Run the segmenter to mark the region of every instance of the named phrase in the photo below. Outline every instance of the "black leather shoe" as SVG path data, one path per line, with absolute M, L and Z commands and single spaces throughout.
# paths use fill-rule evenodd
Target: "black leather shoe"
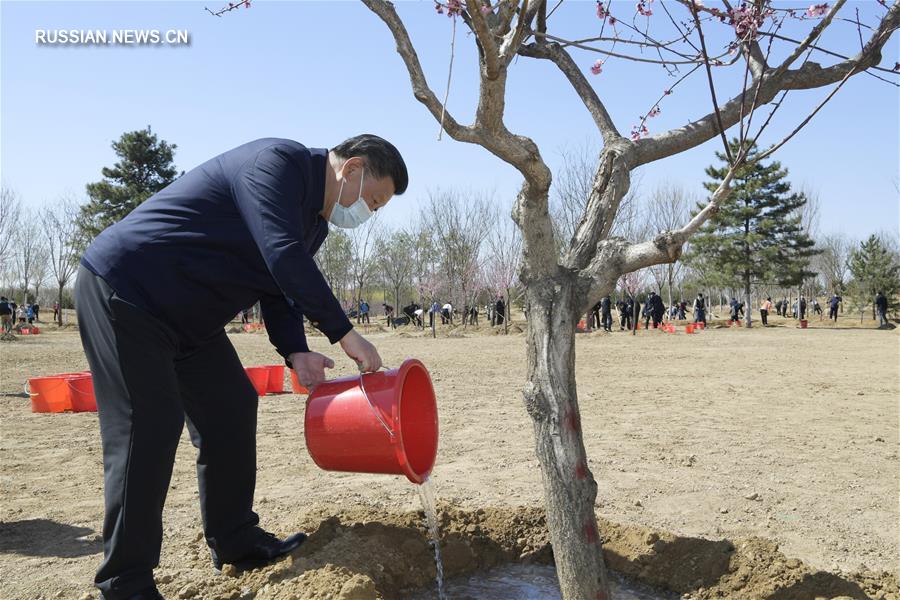
M 148 588 L 128 597 L 127 600 L 165 600 L 164 598 L 155 587 L 151 588 Z
M 213 562 L 216 569 L 221 570 L 224 564 L 231 564 L 241 570 L 261 567 L 284 555 L 288 554 L 300 546 L 307 538 L 306 533 L 297 533 L 285 539 L 281 540 L 274 535 L 259 528 L 259 535 L 247 551 L 234 557 L 220 557 L 215 550 L 211 550 Z

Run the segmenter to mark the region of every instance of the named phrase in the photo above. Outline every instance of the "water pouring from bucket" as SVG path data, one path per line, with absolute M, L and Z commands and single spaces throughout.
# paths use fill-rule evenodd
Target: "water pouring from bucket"
M 327 381 L 316 386 L 307 399 L 304 429 L 307 447 L 315 463 L 322 469 L 347 472 L 397 474 L 405 475 L 412 483 L 421 484 L 426 481 L 434 466 L 438 443 L 438 425 L 436 400 L 430 376 L 424 365 L 417 359 L 407 359 L 397 368 Z

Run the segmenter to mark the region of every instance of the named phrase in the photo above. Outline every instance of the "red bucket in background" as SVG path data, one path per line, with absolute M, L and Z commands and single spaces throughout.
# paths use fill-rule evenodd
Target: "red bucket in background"
M 805 329 L 808 327 L 808 321 L 806 320 L 800 320 L 800 328 Z
M 271 365 L 266 367 L 268 369 L 267 392 L 270 393 L 284 393 L 284 365 Z
M 264 366 L 260 366 L 256 367 L 249 367 L 245 368 L 245 372 L 252 383 L 256 391 L 258 396 L 265 396 L 268 387 L 269 373 L 269 368 Z
M 89 374 L 79 374 L 68 378 L 72 412 L 97 412 L 97 407 L 93 389 L 92 376 Z
M 693 334 L 694 332 L 694 325 L 690 324 L 687 324 L 685 327 L 685 332 L 688 334 Z
M 27 383 L 26 391 L 31 398 L 32 413 L 57 413 L 72 409 L 68 377 L 59 375 L 44 377 L 30 378 Z
M 292 389 L 293 393 L 298 394 L 309 394 L 309 390 L 299 382 L 298 378 L 295 371 L 291 368 L 290 372 Z
M 326 470 L 367 473 L 402 474 L 415 484 L 422 484 L 431 472 L 436 458 L 438 442 L 438 425 L 436 399 L 428 370 L 417 359 L 407 359 L 396 369 L 328 381 L 316 386 L 307 400 L 304 431 L 308 450 L 317 465 Z

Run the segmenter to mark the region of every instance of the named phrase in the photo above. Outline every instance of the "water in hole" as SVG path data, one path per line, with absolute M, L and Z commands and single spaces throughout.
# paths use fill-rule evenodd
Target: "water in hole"
M 419 495 L 421 500 L 431 538 L 431 543 L 434 549 L 436 567 L 437 595 L 440 600 L 447 600 L 448 598 L 444 590 L 443 571 L 439 542 L 440 536 L 434 496 L 434 490 L 430 479 L 426 479 L 418 488 Z
M 450 579 L 438 593 L 441 599 L 465 600 L 560 600 L 561 596 L 554 567 L 546 565 L 531 565 L 513 564 L 496 568 L 486 572 Z M 630 581 L 611 573 L 612 585 L 612 600 L 676 600 L 677 595 L 656 590 Z M 412 600 L 429 600 L 435 597 L 433 590 L 414 596 Z

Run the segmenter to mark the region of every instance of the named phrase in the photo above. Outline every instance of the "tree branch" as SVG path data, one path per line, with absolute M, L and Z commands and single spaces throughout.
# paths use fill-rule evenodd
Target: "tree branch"
M 862 51 L 855 57 L 827 68 L 811 62 L 796 70 L 790 70 L 777 77 L 773 73 L 765 75 L 760 83 L 758 99 L 754 110 L 770 102 L 781 91 L 791 89 L 811 89 L 839 82 L 852 70 L 861 72 L 880 61 L 882 49 L 890 37 L 900 26 L 900 0 L 896 0 Z M 636 166 L 649 163 L 699 145 L 719 134 L 715 113 L 711 113 L 682 127 L 635 142 L 637 149 Z M 726 129 L 735 124 L 741 116 L 741 95 L 737 95 L 720 108 L 722 126 Z M 745 106 L 745 116 L 750 106 Z
M 438 122 L 443 122 L 444 130 L 453 138 L 460 141 L 478 144 L 482 133 L 475 127 L 461 125 L 449 113 L 429 86 L 424 75 L 420 61 L 410 39 L 407 31 L 391 3 L 385 0 L 362 0 L 365 5 L 380 18 L 389 28 L 397 44 L 397 50 L 406 65 L 416 99 L 425 105 Z
M 735 167 L 731 167 L 710 199 L 709 203 L 682 228 L 674 231 L 662 232 L 652 240 L 639 243 L 629 244 L 618 237 L 600 241 L 597 246 L 596 256 L 580 274 L 593 280 L 604 275 L 604 271 L 611 264 L 615 265 L 615 279 L 624 274 L 654 265 L 675 262 L 680 258 L 685 242 L 715 213 L 731 191 L 730 184 L 733 178 Z M 740 155 L 738 163 L 743 159 Z
M 555 64 L 566 77 L 590 113 L 606 144 L 611 144 L 614 140 L 622 137 L 601 100 L 582 72 L 571 57 L 558 43 L 533 43 L 519 48 L 519 53 L 523 56 L 549 60 Z
M 826 27 L 828 27 L 841 7 L 845 4 L 846 0 L 837 0 L 830 10 L 820 22 L 815 25 L 808 35 L 776 69 L 773 73 L 773 77 L 778 77 L 788 69 L 796 60 L 822 33 Z
M 480 11 L 481 3 L 477 0 L 466 0 L 467 11 L 472 28 L 482 48 L 485 67 L 485 74 L 489 80 L 495 79 L 499 76 L 500 70 L 500 63 L 497 45 L 492 31 L 488 25 L 485 15 Z

